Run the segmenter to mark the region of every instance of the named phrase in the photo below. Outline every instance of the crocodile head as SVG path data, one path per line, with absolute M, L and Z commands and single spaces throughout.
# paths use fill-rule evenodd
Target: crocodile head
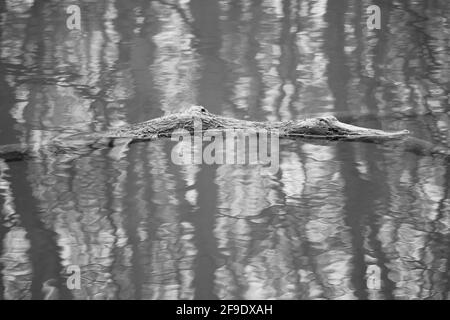
M 391 132 L 387 132 L 382 130 L 372 129 L 361 127 L 340 122 L 335 116 L 324 116 L 302 120 L 292 122 L 288 128 L 286 134 L 296 136 L 294 135 L 314 136 L 334 138 L 341 140 L 373 140 L 375 139 L 380 141 L 383 140 L 395 139 L 403 137 L 409 134 L 409 130 L 404 130 Z

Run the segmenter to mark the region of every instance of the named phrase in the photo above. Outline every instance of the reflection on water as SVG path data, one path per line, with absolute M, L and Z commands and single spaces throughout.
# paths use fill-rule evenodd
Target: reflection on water
M 170 159 L 171 141 L 133 144 L 125 157 L 117 161 L 106 149 L 68 161 L 44 152 L 35 160 L 0 163 L 0 299 L 44 299 L 43 284 L 51 278 L 62 299 L 270 299 L 450 299 L 450 177 L 448 164 L 439 159 L 373 145 L 347 142 L 314 144 L 304 141 L 282 141 L 280 148 L 280 171 L 275 174 L 261 175 L 258 166 L 234 165 L 174 165 Z M 191 104 L 204 104 L 213 113 L 258 120 L 286 120 L 320 114 L 332 114 L 357 125 L 390 130 L 405 129 L 437 146 L 449 147 L 450 7 L 449 1 L 367 1 L 345 0 L 213 1 L 207 0 L 175 1 L 59 1 L 7 0 L 0 3 L 0 145 L 25 142 L 37 147 L 60 133 L 97 131 L 178 111 Z M 68 31 L 65 26 L 65 6 L 76 3 L 82 8 L 82 31 Z M 375 3 L 381 7 L 381 30 L 366 29 L 366 7 Z M 78 265 L 81 270 L 81 290 L 69 290 L 65 285 L 69 265 Z M 367 286 L 373 270 L 378 270 L 381 287 Z

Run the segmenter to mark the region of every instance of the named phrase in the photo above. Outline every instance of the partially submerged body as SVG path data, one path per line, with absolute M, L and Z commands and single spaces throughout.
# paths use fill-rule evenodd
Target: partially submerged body
M 203 106 L 192 106 L 188 110 L 153 119 L 140 123 L 98 133 L 83 133 L 67 136 L 59 136 L 44 147 L 54 153 L 67 153 L 73 150 L 78 150 L 83 148 L 94 149 L 117 146 L 122 147 L 134 142 L 145 141 L 171 137 L 176 130 L 185 130 L 191 133 L 201 124 L 201 131 L 212 130 L 250 130 L 256 132 L 265 131 L 276 132 L 279 138 L 297 138 L 331 140 L 361 141 L 375 143 L 383 143 L 394 140 L 396 145 L 404 145 L 411 151 L 419 154 L 442 155 L 448 159 L 450 154 L 447 150 L 435 148 L 430 144 L 418 139 L 410 138 L 407 130 L 389 132 L 381 130 L 365 128 L 343 123 L 339 121 L 333 116 L 318 117 L 299 120 L 272 122 L 262 122 L 242 120 L 215 115 L 209 112 Z M 9 145 L 0 147 L 0 157 L 8 161 L 19 160 L 32 156 L 36 151 L 31 146 L 23 145 Z

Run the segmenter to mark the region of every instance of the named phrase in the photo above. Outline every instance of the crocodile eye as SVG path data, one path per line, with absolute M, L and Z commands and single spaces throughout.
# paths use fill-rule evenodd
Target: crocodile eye
M 207 112 L 206 108 L 202 107 L 204 106 L 195 105 L 191 107 L 190 110 L 190 111 L 197 112 L 205 113 Z

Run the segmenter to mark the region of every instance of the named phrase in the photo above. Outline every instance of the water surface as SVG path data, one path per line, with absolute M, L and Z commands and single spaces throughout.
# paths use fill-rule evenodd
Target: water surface
M 259 166 L 239 165 L 175 165 L 170 158 L 173 143 L 164 140 L 131 145 L 125 157 L 117 159 L 104 149 L 70 159 L 43 152 L 37 159 L 0 163 L 0 299 L 42 299 L 42 285 L 54 278 L 60 298 L 73 299 L 450 299 L 450 166 L 441 159 L 374 144 L 342 142 L 281 141 L 279 172 L 261 176 Z M 274 121 L 333 114 L 350 124 L 387 130 L 409 129 L 413 135 L 442 147 L 449 147 L 450 34 L 450 2 L 444 1 L 279 0 L 275 1 L 147 0 L 58 1 L 8 0 L 0 2 L 0 145 L 24 142 L 37 146 L 62 133 L 99 131 L 180 111 L 193 104 L 202 104 L 214 113 L 245 119 Z M 65 8 L 72 3 L 81 7 L 82 31 L 67 30 Z M 381 7 L 381 30 L 368 30 L 366 8 L 373 3 Z M 69 265 L 81 267 L 81 290 L 69 290 L 65 285 Z M 380 277 L 380 289 L 367 284 L 373 272 Z

